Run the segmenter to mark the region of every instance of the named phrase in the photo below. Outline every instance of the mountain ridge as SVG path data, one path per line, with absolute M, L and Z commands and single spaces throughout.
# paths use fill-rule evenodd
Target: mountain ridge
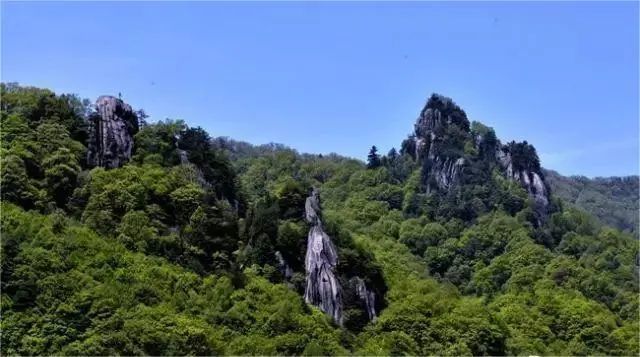
M 204 130 L 176 119 L 145 123 L 135 110 L 127 111 L 138 119 L 138 129 L 131 132 L 114 104 L 95 115 L 78 97 L 56 94 L 48 90 L 2 84 L 0 114 L 1 227 L 2 353 L 9 355 L 69 354 L 74 355 L 513 355 L 637 355 L 638 305 L 640 266 L 638 240 L 628 234 L 602 225 L 582 211 L 561 203 L 552 190 L 546 208 L 540 211 L 533 173 L 546 180 L 533 147 L 526 143 L 499 144 L 492 129 L 475 122 L 465 126 L 466 113 L 439 96 L 422 116 L 435 124 L 415 133 L 424 140 L 419 151 L 402 149 L 381 155 L 372 146 L 367 163 L 334 155 L 302 154 L 278 144 L 261 147 L 212 137 Z M 462 159 L 456 173 L 446 166 Z M 511 155 L 511 160 L 500 160 L 499 152 Z

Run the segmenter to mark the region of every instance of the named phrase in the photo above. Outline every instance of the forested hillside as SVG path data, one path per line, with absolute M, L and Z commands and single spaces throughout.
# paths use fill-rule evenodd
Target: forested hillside
M 117 97 L 100 97 L 94 106 L 74 95 L 59 95 L 44 89 L 5 84 L 1 86 L 2 332 L 2 355 L 349 355 L 639 355 L 639 242 L 631 235 L 602 225 L 589 215 L 557 199 L 531 143 L 500 143 L 493 129 L 469 120 L 466 113 L 450 99 L 435 94 L 428 99 L 409 138 L 383 156 L 372 146 L 367 163 L 335 155 L 301 154 L 283 145 L 256 146 L 220 137 L 180 120 L 152 121 Z
M 639 184 L 640 180 L 638 176 L 596 178 L 590 179 L 583 176 L 573 176 L 569 177 L 563 176 L 554 171 L 547 170 L 545 173 L 555 194 L 568 203 L 586 211 L 599 219 L 603 223 L 638 236 L 640 191 Z

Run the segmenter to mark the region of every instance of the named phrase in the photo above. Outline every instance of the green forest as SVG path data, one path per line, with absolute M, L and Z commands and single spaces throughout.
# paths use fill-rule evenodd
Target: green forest
M 592 179 L 582 176 L 565 177 L 549 169 L 545 174 L 555 194 L 569 204 L 584 210 L 597 218 L 602 223 L 633 234 L 638 237 L 639 214 L 640 180 L 639 176 L 597 178 Z
M 49 90 L 7 83 L 0 86 L 1 196 L 1 355 L 615 355 L 640 355 L 639 282 L 640 256 L 637 235 L 637 190 L 622 197 L 636 217 L 623 225 L 604 207 L 599 213 L 575 202 L 575 193 L 556 190 L 530 142 L 501 143 L 493 129 L 473 120 L 449 98 L 433 95 L 427 101 L 411 136 L 387 153 L 380 153 L 375 146 L 362 148 L 368 162 L 336 155 L 304 154 L 280 144 L 254 145 L 215 135 L 178 119 L 153 120 L 113 96 L 96 103 L 71 94 L 57 94 Z M 309 198 L 313 189 L 319 193 L 322 227 L 338 252 L 333 272 L 339 285 L 340 320 L 305 300 L 309 286 L 306 255 L 310 250 Z M 607 208 L 601 197 L 620 203 L 604 189 L 592 201 Z

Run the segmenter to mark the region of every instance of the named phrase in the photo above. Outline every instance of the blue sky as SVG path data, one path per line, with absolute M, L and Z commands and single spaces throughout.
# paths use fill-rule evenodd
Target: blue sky
M 2 80 L 50 88 L 58 92 L 71 92 L 94 100 L 98 95 L 122 93 L 125 100 L 137 108 L 144 108 L 152 119 L 183 118 L 192 126 L 201 126 L 215 136 L 227 136 L 257 144 L 278 141 L 304 152 L 323 153 L 334 152 L 363 159 L 373 143 L 385 152 L 400 143 L 412 129 L 416 118 L 430 92 L 437 92 L 453 98 L 472 119 L 494 127 L 500 140 L 526 140 L 535 145 L 544 166 L 563 173 L 596 176 L 638 174 L 639 62 L 638 3 L 477 2 L 329 3 L 102 2 L 32 3 L 2 2 Z

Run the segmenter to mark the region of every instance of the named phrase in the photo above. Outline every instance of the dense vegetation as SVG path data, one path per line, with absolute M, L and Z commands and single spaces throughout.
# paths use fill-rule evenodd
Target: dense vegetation
M 616 177 L 603 178 L 599 177 L 591 179 L 583 176 L 575 176 L 567 177 L 550 170 L 546 172 L 546 176 L 555 194 L 566 202 L 595 216 L 603 223 L 638 236 L 639 214 L 640 179 L 638 176 Z
M 628 234 L 601 225 L 586 213 L 558 202 L 542 225 L 532 218 L 532 202 L 522 188 L 492 171 L 481 170 L 487 165 L 483 152 L 459 135 L 465 155 L 472 163 L 461 186 L 451 193 L 426 193 L 422 165 L 405 150 L 379 155 L 375 146 L 370 152 L 368 165 L 345 157 L 302 154 L 281 145 L 255 146 L 225 138 L 211 138 L 205 131 L 171 119 L 141 126 L 135 137 L 134 155 L 128 164 L 114 170 L 86 166 L 87 119 L 92 109 L 76 96 L 57 95 L 47 90 L 3 84 L 1 89 L 2 265 L 2 355 L 132 355 L 213 354 L 312 355 L 361 354 L 460 355 L 638 355 L 638 241 Z M 370 323 L 357 301 L 345 301 L 345 323 L 340 327 L 318 309 L 304 303 L 304 256 L 308 226 L 303 219 L 304 202 L 312 186 L 320 189 L 326 228 L 339 250 L 338 275 L 346 291 L 351 277 L 361 276 L 378 296 L 378 320 Z M 279 267 L 276 251 L 288 262 L 293 272 L 289 277 Z M 489 129 L 477 123 L 470 129 L 487 133 Z M 187 153 L 188 162 L 181 161 L 181 153 Z

